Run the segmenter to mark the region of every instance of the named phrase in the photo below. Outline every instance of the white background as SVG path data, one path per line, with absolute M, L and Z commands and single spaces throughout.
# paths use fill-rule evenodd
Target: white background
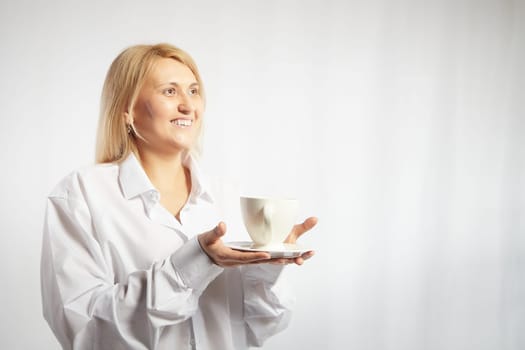
M 235 1 L 47 1 L 3 0 L 0 4 L 0 148 L 1 152 L 0 263 L 1 274 L 0 349 L 55 349 L 59 348 L 41 315 L 39 267 L 42 222 L 46 194 L 68 172 L 92 162 L 100 92 L 107 68 L 115 56 L 128 45 L 168 41 L 190 52 L 200 66 L 208 94 L 204 160 L 207 171 L 239 180 L 247 192 L 300 197 L 303 215 L 318 215 L 320 225 L 302 242 L 316 248 L 318 255 L 303 267 L 291 267 L 298 303 L 290 328 L 269 341 L 264 349 L 393 349 L 492 350 L 525 348 L 525 114 L 525 2 L 502 0 Z

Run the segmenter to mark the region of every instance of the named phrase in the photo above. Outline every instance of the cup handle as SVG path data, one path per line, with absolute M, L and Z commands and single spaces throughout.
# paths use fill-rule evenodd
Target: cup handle
M 272 205 L 268 204 L 265 204 L 263 208 L 263 215 L 266 232 L 269 232 L 271 237 L 273 233 L 272 230 L 271 221 L 272 223 L 272 218 L 274 210 Z

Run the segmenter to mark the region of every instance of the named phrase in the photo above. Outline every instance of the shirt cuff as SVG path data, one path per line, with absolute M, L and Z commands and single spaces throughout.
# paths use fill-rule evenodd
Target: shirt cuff
M 284 269 L 284 265 L 260 264 L 255 265 L 246 265 L 242 267 L 242 272 L 245 277 L 250 280 L 262 280 L 267 283 L 274 284 L 279 278 Z
M 211 260 L 202 249 L 196 237 L 188 241 L 171 256 L 171 262 L 175 270 L 180 273 L 181 277 L 186 285 L 190 288 L 201 292 L 224 270 L 222 268 L 212 262 Z

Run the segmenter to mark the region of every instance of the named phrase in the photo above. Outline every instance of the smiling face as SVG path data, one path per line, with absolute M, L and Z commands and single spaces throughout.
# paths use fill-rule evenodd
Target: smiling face
M 202 116 L 204 105 L 200 91 L 200 87 L 192 71 L 184 64 L 174 59 L 168 58 L 158 58 L 141 88 L 131 114 L 126 114 L 127 123 L 133 125 L 137 135 L 135 139 L 139 152 L 147 149 L 156 153 L 169 154 L 186 150 L 190 150 L 196 145 L 202 122 Z

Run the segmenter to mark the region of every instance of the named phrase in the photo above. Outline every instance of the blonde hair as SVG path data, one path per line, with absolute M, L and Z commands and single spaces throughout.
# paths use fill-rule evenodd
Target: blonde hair
M 204 88 L 196 64 L 189 54 L 179 48 L 169 44 L 163 43 L 154 45 L 137 45 L 129 47 L 120 53 L 112 63 L 107 73 L 102 91 L 99 122 L 98 126 L 96 150 L 96 163 L 121 162 L 133 151 L 138 158 L 138 154 L 133 133 L 128 132 L 125 116 L 126 112 L 131 113 L 140 90 L 154 64 L 158 58 L 171 58 L 184 64 L 192 71 L 200 87 L 201 95 L 204 101 Z M 195 149 L 191 151 L 196 154 L 200 153 L 201 134 Z

